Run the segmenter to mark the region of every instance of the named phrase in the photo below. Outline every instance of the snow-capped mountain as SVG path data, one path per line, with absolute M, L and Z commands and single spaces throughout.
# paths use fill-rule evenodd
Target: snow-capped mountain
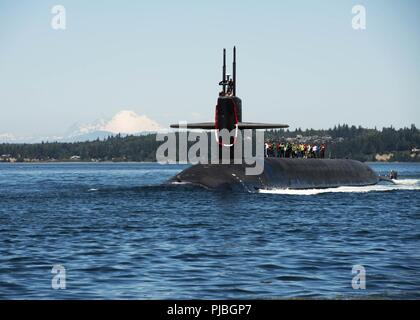
M 66 133 L 67 140 L 78 141 L 90 140 L 99 138 L 103 138 L 112 135 L 120 134 L 124 135 L 133 134 L 141 134 L 153 132 L 156 132 L 161 129 L 160 125 L 156 122 L 144 115 L 139 115 L 133 111 L 125 110 L 119 112 L 108 121 L 102 119 L 91 123 L 80 125 L 77 124 L 71 127 L 67 134 Z
M 16 139 L 14 135 L 10 133 L 0 133 L 0 142 L 11 142 L 15 140 Z
M 133 111 L 125 110 L 119 112 L 109 120 L 100 119 L 91 123 L 83 124 L 79 124 L 77 123 L 71 126 L 63 136 L 45 137 L 17 137 L 13 134 L 7 133 L 0 134 L 0 143 L 34 143 L 44 141 L 55 141 L 64 142 L 85 141 L 106 138 L 106 137 L 118 134 L 126 135 L 131 134 L 142 134 L 156 132 L 162 129 L 158 123 L 144 115 L 139 115 Z
M 132 111 L 121 111 L 114 116 L 110 121 L 106 123 L 104 127 L 103 126 L 104 131 L 108 131 L 113 133 L 134 134 L 140 132 L 155 132 L 161 129 L 160 125 L 144 115 L 138 115 Z
M 88 124 L 80 125 L 76 126 L 77 129 L 72 131 L 68 136 L 78 136 L 88 134 L 95 132 L 106 132 L 110 134 L 134 134 L 148 132 L 155 132 L 161 129 L 160 125 L 146 116 L 137 114 L 133 111 L 124 110 L 117 113 L 111 120 L 107 121 L 102 119 Z

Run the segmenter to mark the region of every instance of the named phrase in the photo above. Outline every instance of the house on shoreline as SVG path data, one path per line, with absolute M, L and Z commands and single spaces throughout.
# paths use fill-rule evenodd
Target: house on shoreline
M 0 155 L 0 162 L 6 162 L 13 163 L 17 161 L 17 159 L 13 157 L 9 154 L 2 154 L 4 155 Z

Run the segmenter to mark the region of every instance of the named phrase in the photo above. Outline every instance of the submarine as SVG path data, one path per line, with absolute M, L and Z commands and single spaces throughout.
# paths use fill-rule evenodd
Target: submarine
M 210 189 L 239 190 L 253 192 L 263 189 L 316 189 L 333 188 L 343 186 L 365 186 L 377 184 L 382 179 L 367 165 L 359 161 L 347 159 L 293 158 L 284 158 L 264 157 L 264 170 L 259 175 L 246 175 L 246 169 L 247 165 L 243 163 L 239 164 L 232 161 L 225 164 L 196 164 L 186 169 L 169 179 L 168 183 L 181 183 L 190 184 Z M 223 57 L 222 80 L 218 83 L 222 88 L 218 98 L 215 110 L 215 122 L 189 123 L 182 128 L 192 129 L 215 130 L 216 132 L 225 129 L 229 130 L 260 129 L 289 128 L 287 124 L 248 122 L 242 122 L 242 101 L 236 94 L 236 46 L 233 50 L 232 78 L 226 74 L 226 49 L 223 49 Z M 222 148 L 230 148 L 231 161 L 233 159 L 233 147 L 235 143 L 235 139 L 231 137 L 230 144 L 219 143 L 219 154 L 222 154 Z M 171 124 L 171 128 L 181 128 L 178 124 Z

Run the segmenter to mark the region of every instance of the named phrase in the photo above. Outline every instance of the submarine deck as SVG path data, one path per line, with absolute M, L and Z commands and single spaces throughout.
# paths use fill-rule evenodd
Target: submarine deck
M 168 181 L 171 182 L 183 182 L 201 186 L 212 189 L 244 189 L 248 191 L 252 191 L 260 189 L 280 188 L 289 189 L 303 189 L 326 188 L 345 186 L 359 186 L 372 185 L 379 182 L 379 177 L 370 167 L 365 164 L 355 160 L 339 159 L 306 159 L 264 158 L 264 170 L 262 174 L 258 175 L 245 175 L 246 164 L 198 164 L 186 169 Z

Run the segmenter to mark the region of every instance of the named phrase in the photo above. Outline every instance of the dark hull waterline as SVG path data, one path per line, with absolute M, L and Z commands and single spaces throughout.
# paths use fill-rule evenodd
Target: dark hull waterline
M 219 189 L 242 190 L 252 192 L 259 189 L 271 189 L 275 188 L 286 189 L 307 189 L 330 188 L 342 186 L 364 186 L 377 184 L 381 178 L 367 165 L 358 161 L 343 159 L 296 159 L 264 158 L 264 170 L 262 174 L 258 175 L 245 175 L 246 164 L 198 164 L 186 169 L 172 178 L 169 182 L 188 183 L 211 189 Z

